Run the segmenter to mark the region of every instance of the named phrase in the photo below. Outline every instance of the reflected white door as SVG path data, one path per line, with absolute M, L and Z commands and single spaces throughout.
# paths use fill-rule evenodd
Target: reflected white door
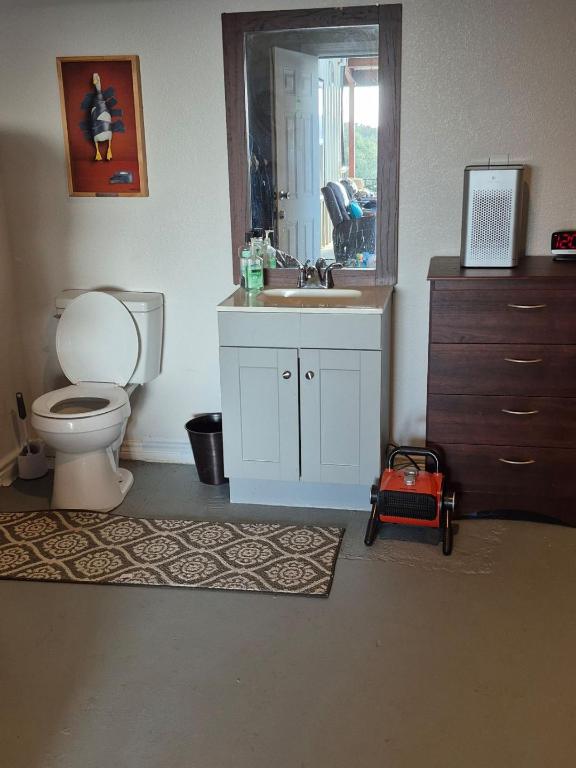
M 320 253 L 319 120 L 318 87 L 318 58 L 310 55 L 273 47 L 276 180 L 278 247 L 299 259 L 302 263 L 308 259 L 314 264 Z

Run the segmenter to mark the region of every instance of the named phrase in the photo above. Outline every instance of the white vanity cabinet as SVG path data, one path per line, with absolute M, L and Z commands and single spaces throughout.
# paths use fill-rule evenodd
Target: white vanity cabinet
M 378 351 L 318 349 L 301 349 L 299 353 L 300 361 L 300 443 L 301 459 L 300 476 L 303 482 L 341 483 L 371 485 L 380 469 L 380 406 L 382 353 Z
M 224 435 L 225 472 L 227 477 L 272 480 L 298 481 L 300 476 L 298 354 L 296 349 L 221 346 L 220 351 L 220 366 Z
M 230 481 L 231 502 L 369 509 L 369 488 L 380 474 L 382 453 L 388 440 L 390 288 L 370 289 L 378 293 L 380 306 L 332 307 L 289 306 L 231 307 L 224 302 L 219 308 L 220 362 L 225 472 Z

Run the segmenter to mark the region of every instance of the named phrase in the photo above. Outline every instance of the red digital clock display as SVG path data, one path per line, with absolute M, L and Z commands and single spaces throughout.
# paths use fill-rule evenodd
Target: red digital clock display
M 572 253 L 576 253 L 576 230 L 567 230 L 565 231 L 557 231 L 552 234 L 551 243 L 551 248 L 552 252 L 561 254 L 567 252 Z

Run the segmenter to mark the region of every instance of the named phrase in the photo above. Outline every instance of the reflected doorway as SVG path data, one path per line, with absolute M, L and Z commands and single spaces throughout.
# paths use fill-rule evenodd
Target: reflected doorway
M 271 231 L 274 245 L 288 256 L 277 265 L 288 267 L 323 257 L 327 263 L 336 261 L 348 268 L 373 270 L 376 265 L 377 162 L 378 144 L 378 25 L 257 32 L 246 35 L 246 71 L 251 225 L 253 230 Z

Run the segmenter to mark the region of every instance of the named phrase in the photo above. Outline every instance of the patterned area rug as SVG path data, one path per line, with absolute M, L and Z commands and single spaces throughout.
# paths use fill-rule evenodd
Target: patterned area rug
M 46 511 L 27 513 L 0 513 L 0 578 L 6 579 L 207 588 L 325 596 L 329 594 L 343 532 L 341 528 L 263 523 L 204 522 L 187 520 L 130 518 L 107 513 L 76 511 L 61 512 Z

